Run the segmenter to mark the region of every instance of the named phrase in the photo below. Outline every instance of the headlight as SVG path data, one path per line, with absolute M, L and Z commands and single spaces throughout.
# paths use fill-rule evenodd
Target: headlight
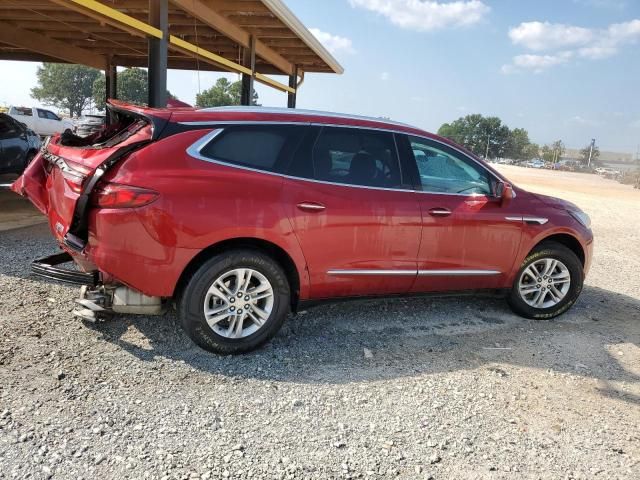
M 568 213 L 579 222 L 584 226 L 589 229 L 591 225 L 591 220 L 589 216 L 589 215 L 582 211 L 579 211 L 569 210 Z

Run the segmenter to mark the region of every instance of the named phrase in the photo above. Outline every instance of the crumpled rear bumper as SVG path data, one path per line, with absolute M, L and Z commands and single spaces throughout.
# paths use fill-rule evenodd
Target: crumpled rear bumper
M 36 260 L 32 261 L 31 268 L 34 275 L 45 278 L 72 284 L 80 285 L 95 286 L 99 284 L 100 280 L 100 273 L 96 270 L 86 272 L 62 267 L 60 265 L 73 261 L 72 256 L 66 252 L 62 252 L 57 254 Z

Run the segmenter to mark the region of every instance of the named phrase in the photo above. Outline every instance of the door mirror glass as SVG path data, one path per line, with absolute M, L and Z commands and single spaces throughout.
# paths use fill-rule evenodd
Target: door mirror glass
M 506 205 L 514 198 L 514 194 L 513 187 L 508 183 L 503 182 L 499 182 L 496 187 L 496 197 L 501 200 L 502 205 Z

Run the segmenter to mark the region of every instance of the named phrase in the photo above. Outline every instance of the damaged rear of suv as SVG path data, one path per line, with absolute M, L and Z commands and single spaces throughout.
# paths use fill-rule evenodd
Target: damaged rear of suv
M 67 132 L 51 138 L 21 176 L 11 187 L 13 191 L 28 198 L 48 218 L 50 229 L 63 251 L 32 262 L 32 270 L 36 275 L 83 286 L 75 315 L 94 321 L 99 313 L 109 310 L 125 313 L 160 313 L 161 299 L 147 296 L 129 288 L 109 275 L 109 268 L 103 269 L 98 265 L 106 260 L 99 252 L 99 244 L 89 226 L 91 213 L 97 208 L 133 209 L 154 202 L 158 193 L 148 189 L 111 182 L 109 175 L 119 163 L 156 139 L 167 123 L 171 112 L 156 111 L 149 115 L 149 110 L 136 108 L 113 100 L 108 107 L 110 122 L 107 127 L 87 137 L 79 137 Z M 66 266 L 73 261 L 75 266 Z

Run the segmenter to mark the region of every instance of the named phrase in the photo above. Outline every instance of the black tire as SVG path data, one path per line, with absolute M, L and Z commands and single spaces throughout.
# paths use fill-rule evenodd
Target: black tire
M 584 274 L 582 263 L 575 253 L 565 246 L 555 242 L 545 242 L 533 249 L 524 261 L 515 278 L 514 283 L 507 297 L 508 304 L 515 313 L 525 318 L 541 320 L 550 319 L 558 316 L 567 311 L 576 302 L 583 288 Z M 525 269 L 533 263 L 546 258 L 559 260 L 569 269 L 570 279 L 570 286 L 563 299 L 557 304 L 547 308 L 537 308 L 530 305 L 521 297 L 518 286 L 521 277 Z
M 210 258 L 199 267 L 187 282 L 177 302 L 178 313 L 185 331 L 194 342 L 204 349 L 219 354 L 238 354 L 248 352 L 257 348 L 269 340 L 279 331 L 290 309 L 290 287 L 286 276 L 279 264 L 270 257 L 258 251 L 247 249 L 228 251 Z M 258 330 L 243 338 L 228 338 L 217 333 L 206 322 L 204 308 L 206 293 L 215 280 L 225 273 L 238 268 L 250 268 L 266 276 L 273 289 L 273 307 L 267 320 Z

